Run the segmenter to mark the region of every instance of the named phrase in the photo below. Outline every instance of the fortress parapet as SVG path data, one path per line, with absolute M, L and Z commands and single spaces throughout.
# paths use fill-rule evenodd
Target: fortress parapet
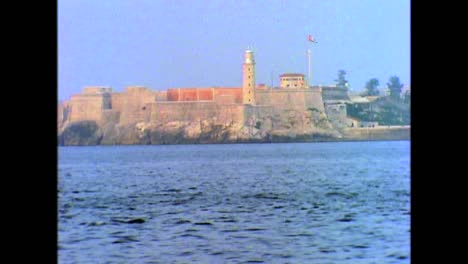
M 83 87 L 83 94 L 99 94 L 108 93 L 112 93 L 112 89 L 111 87 L 93 86 Z
M 88 120 L 92 120 L 98 122 L 102 121 L 103 110 L 107 110 L 112 108 L 112 104 L 111 99 L 112 88 L 108 87 L 91 86 L 84 88 L 81 94 L 72 95 L 67 105 L 67 112 L 69 117 L 69 121 L 71 122 Z

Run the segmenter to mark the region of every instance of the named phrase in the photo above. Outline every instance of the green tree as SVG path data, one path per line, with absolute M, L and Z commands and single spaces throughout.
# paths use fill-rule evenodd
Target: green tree
M 390 94 L 390 97 L 394 99 L 399 100 L 400 99 L 400 95 L 402 90 L 403 84 L 401 84 L 399 78 L 396 76 L 391 76 L 388 83 L 387 84 Z
M 404 94 L 404 103 L 406 104 L 410 104 L 411 100 L 411 97 L 410 90 L 407 90 Z
M 377 88 L 379 84 L 379 83 L 378 79 L 374 78 L 371 78 L 366 84 L 365 88 L 366 90 L 363 95 L 368 96 L 375 96 L 379 95 L 379 92 Z
M 338 88 L 342 88 L 347 89 L 349 86 L 348 82 L 345 78 L 346 72 L 345 70 L 339 70 L 338 73 L 338 79 L 337 79 L 334 81 L 338 84 L 336 85 Z

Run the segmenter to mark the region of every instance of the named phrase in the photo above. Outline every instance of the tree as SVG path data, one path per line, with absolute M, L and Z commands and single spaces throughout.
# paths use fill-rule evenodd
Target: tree
M 395 99 L 398 100 L 400 99 L 400 95 L 402 90 L 403 84 L 401 84 L 399 78 L 396 76 L 391 76 L 388 83 L 387 84 L 390 94 L 390 97 Z
M 379 95 L 379 92 L 377 88 L 379 84 L 379 83 L 378 79 L 374 78 L 372 78 L 367 82 L 365 88 L 366 88 L 366 92 L 365 90 L 364 95 L 369 96 L 375 96 Z
M 410 90 L 407 90 L 404 94 L 404 103 L 406 104 L 410 104 L 411 100 L 411 97 Z
M 337 84 L 336 86 L 339 88 L 347 89 L 349 86 L 348 81 L 345 79 L 346 71 L 342 70 L 339 70 L 338 73 L 338 79 L 337 79 L 334 81 L 338 83 Z

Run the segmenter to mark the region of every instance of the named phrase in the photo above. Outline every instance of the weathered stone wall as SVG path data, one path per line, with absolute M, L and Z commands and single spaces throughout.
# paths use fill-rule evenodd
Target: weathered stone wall
M 148 109 L 151 104 L 152 103 L 156 102 L 156 93 L 144 87 L 128 87 L 121 96 L 117 99 L 120 101 L 116 104 L 119 106 L 113 109 L 116 110 L 120 110 L 120 124 L 126 124 L 144 121 L 149 121 L 151 112 L 151 109 Z
M 198 101 L 198 92 L 197 94 L 198 89 L 194 88 L 190 89 L 189 88 L 185 89 L 180 89 L 180 94 L 179 101 Z
M 170 100 L 168 101 L 212 101 L 214 95 L 213 88 L 178 88 L 174 89 L 170 89 L 169 96 Z
M 105 94 L 93 93 L 73 95 L 69 102 L 69 121 L 72 122 L 88 120 L 96 121 L 97 123 L 101 122 L 102 115 L 102 111 L 109 108 L 111 99 L 110 95 L 106 93 Z
M 151 113 L 150 122 L 159 123 L 164 123 L 176 121 L 182 122 L 186 122 L 203 120 L 214 119 L 216 123 L 227 124 L 234 122 L 242 122 L 243 118 L 243 106 L 238 104 L 224 105 L 220 105 L 213 102 L 157 102 L 151 104 Z
M 337 102 L 335 103 L 325 103 L 325 108 L 327 116 L 334 126 L 335 128 L 340 129 L 351 126 L 352 122 L 353 123 L 351 119 L 347 117 L 347 113 L 346 104 Z
M 121 93 L 112 93 L 111 95 L 112 109 L 118 111 L 122 111 L 123 109 L 126 97 L 125 94 Z
M 410 140 L 410 126 L 389 126 L 387 127 L 361 128 L 348 128 L 343 131 L 343 140 Z
M 236 100 L 234 96 L 230 94 L 226 94 L 224 95 L 219 95 L 215 97 L 215 103 L 222 105 L 231 104 L 235 104 L 236 102 Z
M 178 88 L 171 88 L 167 90 L 167 100 L 170 101 L 179 101 L 179 93 L 180 93 Z
M 203 89 L 198 89 L 198 100 L 203 101 L 212 101 L 213 99 L 214 93 L 212 88 L 201 88 Z
M 279 89 L 256 90 L 256 99 L 257 105 L 252 107 L 247 107 L 245 113 L 245 125 L 249 125 L 253 122 L 263 130 L 276 132 L 285 131 L 285 133 L 310 133 L 318 129 L 329 129 L 330 125 L 326 121 L 326 116 L 324 106 L 321 95 L 321 91 L 319 88 L 303 89 L 292 89 L 283 88 Z
M 299 109 L 315 108 L 316 109 L 323 112 L 324 108 L 320 89 L 316 88 L 306 89 L 291 89 L 283 88 L 281 89 L 270 89 L 266 90 L 258 89 L 255 91 L 256 97 L 256 101 L 257 105 L 271 105 L 278 108 Z
M 219 88 L 213 88 L 214 92 L 214 99 L 216 100 L 217 97 L 226 96 L 232 96 L 234 99 L 234 103 L 238 104 L 242 104 L 242 96 L 243 98 L 242 92 L 242 88 L 240 87 L 235 87 L 231 88 L 227 87 L 223 87 Z
M 118 124 L 120 121 L 120 111 L 115 110 L 111 109 L 105 109 L 107 110 L 103 110 L 102 119 L 102 124 L 112 123 L 113 124 Z
M 167 91 L 156 91 L 155 94 L 156 97 L 156 101 L 167 101 Z
M 112 93 L 112 89 L 111 87 L 93 86 L 83 87 L 83 94 L 97 94 L 108 93 Z
M 240 104 L 242 103 L 242 89 L 237 87 L 206 87 L 202 88 L 171 88 L 167 90 L 167 101 L 179 102 L 182 101 L 208 101 L 217 100 L 217 97 L 230 96 L 234 97 L 234 102 Z

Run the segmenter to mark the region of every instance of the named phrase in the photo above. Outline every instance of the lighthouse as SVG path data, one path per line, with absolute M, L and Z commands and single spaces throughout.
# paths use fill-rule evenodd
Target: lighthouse
M 243 70 L 243 81 L 242 86 L 243 100 L 243 104 L 255 105 L 255 62 L 253 52 L 250 48 L 245 51 L 244 57 Z

